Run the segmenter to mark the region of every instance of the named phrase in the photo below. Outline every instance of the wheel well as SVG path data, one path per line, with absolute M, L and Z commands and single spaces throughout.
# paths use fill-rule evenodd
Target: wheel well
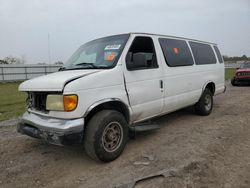
M 95 107 L 89 112 L 85 118 L 85 122 L 87 126 L 88 121 L 98 112 L 104 110 L 115 110 L 119 112 L 124 115 L 125 118 L 128 123 L 129 123 L 130 119 L 129 111 L 126 105 L 123 103 L 119 101 L 108 101 L 110 102 L 106 102 L 99 105 Z
M 211 82 L 207 84 L 205 88 L 209 89 L 214 96 L 215 90 L 215 84 L 212 82 Z

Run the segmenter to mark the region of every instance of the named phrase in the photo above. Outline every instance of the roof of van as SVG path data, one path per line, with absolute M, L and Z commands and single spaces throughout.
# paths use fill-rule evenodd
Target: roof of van
M 164 37 L 168 37 L 178 39 L 190 40 L 192 41 L 204 43 L 210 44 L 217 45 L 216 43 L 210 42 L 199 40 L 193 39 L 182 37 L 173 36 L 169 35 L 158 34 L 150 33 L 136 32 L 131 32 L 127 34 L 136 34 L 149 35 L 160 36 Z

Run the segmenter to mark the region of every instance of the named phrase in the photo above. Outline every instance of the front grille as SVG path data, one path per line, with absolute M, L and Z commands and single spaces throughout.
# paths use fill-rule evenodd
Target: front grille
M 46 103 L 47 93 L 35 93 L 34 98 L 34 108 L 39 111 L 46 111 Z
M 239 72 L 238 75 L 241 76 L 250 76 L 250 72 Z
M 49 111 L 47 110 L 46 109 L 46 103 L 47 95 L 52 94 L 58 94 L 60 93 L 50 92 L 29 92 L 28 94 L 27 103 L 27 107 L 33 110 L 40 111 L 45 113 Z
M 33 110 L 42 111 L 46 112 L 46 100 L 48 93 L 46 92 L 31 92 L 28 94 L 27 103 L 27 107 Z

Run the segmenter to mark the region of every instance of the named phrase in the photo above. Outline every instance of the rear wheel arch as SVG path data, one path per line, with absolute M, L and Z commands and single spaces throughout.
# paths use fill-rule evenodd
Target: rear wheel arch
M 206 83 L 204 87 L 203 88 L 203 93 L 205 89 L 209 89 L 213 96 L 215 94 L 216 88 L 215 83 L 211 81 L 207 83 Z

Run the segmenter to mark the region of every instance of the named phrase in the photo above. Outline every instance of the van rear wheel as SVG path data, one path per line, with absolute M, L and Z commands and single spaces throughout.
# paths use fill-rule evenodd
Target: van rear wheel
M 201 97 L 197 103 L 195 104 L 194 109 L 195 107 L 195 112 L 199 115 L 205 116 L 210 114 L 212 110 L 213 106 L 213 95 L 209 89 L 207 88 L 206 87 Z
M 128 126 L 126 121 L 123 115 L 119 112 L 112 110 L 103 110 L 94 115 L 90 120 L 85 131 L 84 143 L 84 147 L 86 152 L 88 156 L 95 160 L 105 162 L 109 162 L 117 158 L 121 154 L 125 147 L 127 141 L 128 135 Z

